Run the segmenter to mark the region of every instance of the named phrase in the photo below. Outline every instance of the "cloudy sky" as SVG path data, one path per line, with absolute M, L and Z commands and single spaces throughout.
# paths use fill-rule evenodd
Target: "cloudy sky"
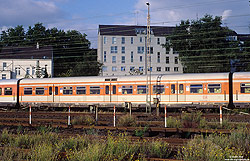
M 94 48 L 97 47 L 98 24 L 105 24 L 136 25 L 146 25 L 147 10 L 146 1 L 150 2 L 151 25 L 155 25 L 174 26 L 182 20 L 190 19 L 191 20 L 203 17 L 206 13 L 215 16 L 222 16 L 223 21 L 223 25 L 227 26 L 239 33 L 250 33 L 250 11 L 249 0 L 0 0 L 0 31 L 10 27 L 14 27 L 18 25 L 22 25 L 26 28 L 33 25 L 38 22 L 42 23 L 48 28 L 56 27 L 65 30 L 75 29 L 83 33 L 86 33 Z

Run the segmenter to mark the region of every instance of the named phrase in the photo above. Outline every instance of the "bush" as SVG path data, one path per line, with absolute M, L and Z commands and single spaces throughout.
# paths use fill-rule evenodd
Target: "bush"
M 181 159 L 191 161 L 201 160 L 204 161 L 223 161 L 226 159 L 230 159 L 231 156 L 242 156 L 242 154 L 240 150 L 233 147 L 226 146 L 222 148 L 222 147 L 212 141 L 214 140 L 210 138 L 209 137 L 204 139 L 202 136 L 196 136 L 193 140 L 189 141 L 186 147 L 183 147 L 181 153 L 179 150 L 179 155 Z
M 175 117 L 170 116 L 168 117 L 167 118 L 167 127 L 170 128 L 181 128 L 182 127 L 182 123 L 180 118 L 179 117 L 175 118 Z
M 136 118 L 133 116 L 127 115 L 123 115 L 125 116 L 121 116 L 118 121 L 117 125 L 121 127 L 135 127 L 136 125 Z
M 90 126 L 95 124 L 95 120 L 92 116 L 86 115 L 84 116 L 75 117 L 72 121 L 72 125 L 86 125 Z
M 182 122 L 184 128 L 198 128 L 201 120 L 202 119 L 201 115 L 202 117 L 202 112 L 199 111 L 199 112 L 186 113 L 186 112 L 182 114 L 181 118 Z

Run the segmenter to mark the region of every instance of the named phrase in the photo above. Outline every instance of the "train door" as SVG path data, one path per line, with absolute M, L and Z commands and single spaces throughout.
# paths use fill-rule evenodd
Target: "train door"
M 185 82 L 179 82 L 177 83 L 178 87 L 178 102 L 185 102 L 186 100 L 185 84 Z
M 105 87 L 105 98 L 104 96 L 105 102 L 111 102 L 109 103 L 113 102 L 117 102 L 117 86 L 112 84 L 111 81 L 109 85 L 106 84 Z
M 178 82 L 170 82 L 170 89 L 169 93 L 170 91 L 169 95 L 170 103 L 173 103 L 178 102 Z
M 54 102 L 54 98 L 53 89 L 53 85 L 48 85 L 47 88 L 48 91 L 47 96 L 47 102 Z
M 54 85 L 53 87 L 54 89 L 54 93 L 53 91 L 54 97 L 54 101 L 52 102 L 60 102 L 59 89 L 60 91 L 59 85 Z

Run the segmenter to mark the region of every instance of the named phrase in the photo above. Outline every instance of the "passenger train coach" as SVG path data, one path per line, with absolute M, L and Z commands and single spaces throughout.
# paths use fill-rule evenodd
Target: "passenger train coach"
M 161 105 L 166 105 L 175 107 L 196 106 L 217 106 L 222 104 L 225 105 L 241 107 L 249 107 L 250 101 L 250 72 L 241 72 L 237 73 L 217 73 L 195 74 L 156 75 L 151 75 L 151 83 L 147 84 L 151 86 L 150 94 L 147 95 L 146 75 L 136 76 L 118 76 L 106 77 L 102 76 L 80 77 L 54 78 L 33 79 L 5 80 L 0 80 L 0 106 L 7 107 L 26 107 L 30 105 L 33 107 L 66 107 L 70 106 L 75 107 L 88 107 L 94 105 L 98 105 L 101 107 L 124 106 L 126 102 L 131 102 L 133 107 L 143 106 L 145 107 L 147 96 L 151 96 L 152 105 L 154 99 L 157 98 Z

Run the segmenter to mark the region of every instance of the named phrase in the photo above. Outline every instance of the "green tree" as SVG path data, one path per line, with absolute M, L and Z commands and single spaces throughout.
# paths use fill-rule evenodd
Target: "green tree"
M 101 65 L 97 60 L 97 55 L 96 50 L 90 49 L 90 41 L 86 37 L 88 36 L 85 34 L 83 34 L 76 30 L 70 30 L 65 32 L 64 30 L 59 30 L 56 28 L 47 29 L 42 23 L 37 23 L 33 26 L 29 26 L 26 33 L 22 26 L 18 26 L 15 28 L 11 28 L 6 31 L 2 31 L 0 42 L 0 47 L 17 46 L 21 47 L 26 46 L 36 46 L 37 42 L 41 46 L 53 46 L 54 73 L 54 76 L 75 76 L 94 75 L 98 75 L 101 67 Z
M 184 72 L 189 73 L 214 72 L 226 72 L 230 71 L 230 61 L 239 59 L 241 56 L 240 54 L 239 41 L 234 40 L 232 36 L 236 36 L 235 32 L 226 27 L 222 27 L 221 17 L 216 16 L 214 19 L 212 15 L 205 15 L 204 17 L 198 20 L 191 20 L 181 21 L 180 25 L 177 25 L 173 33 L 169 36 L 167 36 L 168 41 L 164 46 L 168 49 L 173 48 L 174 51 L 179 53 L 179 57 L 184 67 Z

